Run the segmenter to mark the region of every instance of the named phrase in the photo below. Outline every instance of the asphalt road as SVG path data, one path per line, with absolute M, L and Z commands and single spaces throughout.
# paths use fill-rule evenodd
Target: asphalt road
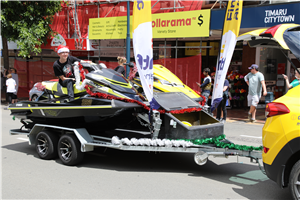
M 1 106 L 1 123 L 2 144 L 1 148 L 2 166 L 2 199 L 288 199 L 290 195 L 288 189 L 281 189 L 261 172 L 257 164 L 250 163 L 249 159 L 233 157 L 227 158 L 210 158 L 206 165 L 202 166 L 195 164 L 193 154 L 179 153 L 159 153 L 137 152 L 127 152 L 109 149 L 98 149 L 94 152 L 86 154 L 83 163 L 77 166 L 71 167 L 63 165 L 59 159 L 47 161 L 38 157 L 34 147 L 29 145 L 26 136 L 9 136 L 9 130 L 21 127 L 20 121 L 13 121 L 10 112 Z M 225 134 L 228 139 L 237 144 L 243 144 L 257 146 L 261 146 L 261 133 L 262 125 L 233 122 L 225 123 Z

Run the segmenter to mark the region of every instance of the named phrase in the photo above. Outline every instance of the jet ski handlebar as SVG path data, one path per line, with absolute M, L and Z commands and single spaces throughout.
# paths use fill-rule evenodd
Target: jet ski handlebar
M 134 68 L 134 63 L 132 62 L 128 62 L 130 63 L 126 63 L 123 65 L 128 65 L 129 67 Z
M 94 63 L 83 63 L 75 62 L 73 65 L 73 66 L 78 65 L 80 64 L 83 68 L 88 70 L 89 72 L 94 71 L 101 70 L 107 68 L 107 66 L 103 63 L 98 64 Z

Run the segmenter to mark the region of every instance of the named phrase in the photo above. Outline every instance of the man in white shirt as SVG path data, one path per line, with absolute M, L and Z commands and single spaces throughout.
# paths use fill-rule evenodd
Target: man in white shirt
M 245 82 L 249 85 L 248 92 L 248 97 L 247 95 L 248 102 L 248 106 L 250 106 L 250 109 L 248 113 L 248 118 L 251 122 L 255 122 L 256 121 L 255 117 L 256 113 L 256 108 L 259 102 L 260 97 L 261 99 L 262 88 L 263 90 L 263 96 L 266 96 L 267 94 L 266 86 L 264 77 L 262 73 L 258 71 L 258 65 L 254 64 L 252 64 L 248 69 L 252 70 L 244 77 Z

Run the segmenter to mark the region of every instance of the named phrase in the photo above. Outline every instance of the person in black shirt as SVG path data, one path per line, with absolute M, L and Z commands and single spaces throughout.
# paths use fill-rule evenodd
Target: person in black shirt
M 126 77 L 124 65 L 127 61 L 125 57 L 119 57 L 118 55 L 117 59 L 118 61 L 118 65 L 114 70 L 118 72 L 124 76 L 125 77 Z
M 203 83 L 201 84 L 197 82 L 196 83 L 202 90 L 201 95 L 205 97 L 206 101 L 205 102 L 205 106 L 208 106 L 208 102 L 211 90 L 212 84 L 211 77 L 209 76 L 210 72 L 210 69 L 209 68 L 205 68 L 203 71 L 203 75 L 206 77 L 203 79 Z
M 73 85 L 75 82 L 74 70 L 72 66 L 73 63 L 77 61 L 82 63 L 85 62 L 91 63 L 91 61 L 84 61 L 72 56 L 69 56 L 69 48 L 66 46 L 60 45 L 58 46 L 58 50 L 57 52 L 60 58 L 56 61 L 54 62 L 53 67 L 55 75 L 59 78 L 59 84 L 64 87 L 67 87 L 68 94 L 69 98 L 69 102 L 70 101 L 74 100 L 74 92 Z
M 228 99 L 229 83 L 230 82 L 226 79 L 225 78 L 223 89 L 223 98 L 221 102 L 219 104 L 217 108 L 217 115 L 216 119 L 221 120 L 222 123 L 226 122 L 227 112 L 226 107 L 226 103 Z M 221 115 L 221 109 L 223 112 L 223 117 L 224 118 L 220 119 Z

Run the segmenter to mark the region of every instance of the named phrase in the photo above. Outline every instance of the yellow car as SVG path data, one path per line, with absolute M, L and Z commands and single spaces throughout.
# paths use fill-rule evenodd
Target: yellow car
M 156 92 L 182 92 L 191 98 L 196 101 L 203 101 L 202 97 L 189 87 L 182 82 L 179 78 L 165 67 L 161 65 L 157 64 L 154 64 L 153 67 L 154 80 L 153 81 L 153 91 Z M 142 88 L 142 87 L 139 76 L 137 76 L 131 81 L 138 86 L 135 88 L 141 93 L 143 93 Z
M 300 86 L 291 89 L 283 96 L 266 105 L 266 112 L 267 118 L 262 131 L 262 137 L 264 150 L 262 155 L 264 167 L 267 175 L 270 179 L 276 182 L 281 188 L 289 186 L 292 195 L 294 199 L 300 199 Z

